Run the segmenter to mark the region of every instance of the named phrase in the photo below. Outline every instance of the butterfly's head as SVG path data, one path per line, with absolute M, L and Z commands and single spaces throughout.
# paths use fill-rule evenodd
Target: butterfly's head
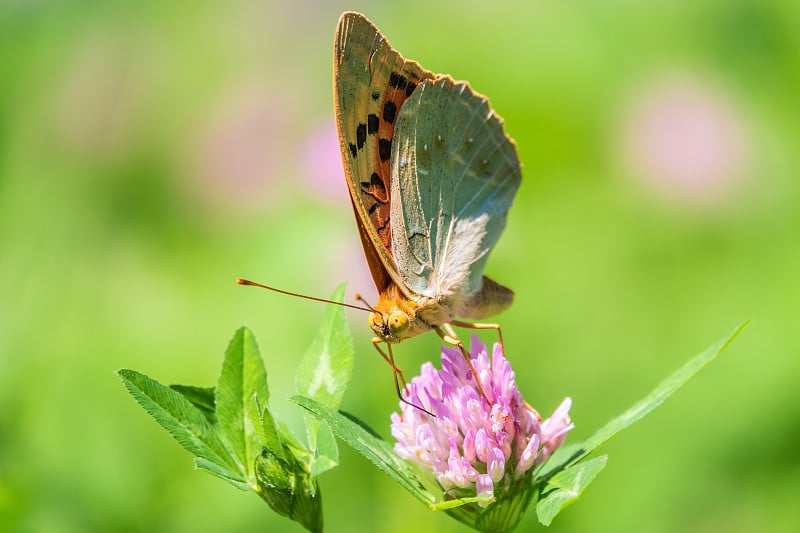
M 418 305 L 412 300 L 407 297 L 398 289 L 396 285 L 392 284 L 385 290 L 381 291 L 378 302 L 374 307 L 367 304 L 371 312 L 368 319 L 369 325 L 381 341 L 391 344 L 400 342 L 430 328 L 430 326 L 425 327 L 424 322 L 420 321 L 417 313 Z M 365 300 L 357 296 L 362 302 Z
M 388 343 L 395 343 L 405 338 L 411 322 L 409 316 L 401 309 L 396 307 L 388 312 L 381 312 L 377 311 L 370 314 L 368 320 L 370 326 L 376 334 L 379 337 Z

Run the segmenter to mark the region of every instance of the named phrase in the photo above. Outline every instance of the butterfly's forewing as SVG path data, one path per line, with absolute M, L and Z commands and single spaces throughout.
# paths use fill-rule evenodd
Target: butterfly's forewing
M 483 288 L 483 271 L 487 256 L 505 226 L 507 213 L 521 181 L 520 165 L 514 143 L 504 133 L 501 118 L 493 112 L 484 96 L 474 93 L 465 82 L 454 82 L 448 75 L 422 83 L 404 105 L 397 120 L 392 157 L 391 191 L 392 199 L 392 249 L 403 283 L 416 293 L 441 301 L 454 303 L 459 297 L 471 295 Z M 493 302 L 476 303 L 489 305 Z
M 336 118 L 346 177 L 367 261 L 378 290 L 382 293 L 393 279 L 401 286 L 392 256 L 392 238 L 390 164 L 396 122 L 404 103 L 422 81 L 434 77 L 433 73 L 425 70 L 416 62 L 406 60 L 392 48 L 374 25 L 361 14 L 349 12 L 340 17 L 334 44 L 334 85 Z

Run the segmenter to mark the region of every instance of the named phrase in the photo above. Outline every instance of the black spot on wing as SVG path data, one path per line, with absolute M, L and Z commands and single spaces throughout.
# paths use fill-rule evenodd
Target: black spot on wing
M 374 114 L 370 114 L 368 117 L 368 125 L 367 130 L 368 134 L 375 134 L 378 130 L 379 124 L 379 120 L 378 116 Z
M 389 139 L 379 139 L 378 144 L 380 160 L 386 162 L 384 161 L 388 161 L 391 155 L 391 145 L 392 141 Z
M 398 72 L 393 72 L 390 74 L 389 85 L 398 89 L 399 90 L 405 90 L 407 86 L 408 80 Z
M 351 143 L 350 142 L 349 147 L 350 151 L 353 158 L 357 157 L 357 147 L 355 144 Z
M 381 191 L 385 192 L 385 189 L 384 184 L 380 176 L 377 172 L 373 172 L 371 176 L 371 181 L 370 185 L 377 188 L 381 189 Z
M 406 95 L 407 97 L 411 95 L 416 88 L 418 86 L 413 82 L 409 81 L 406 88 Z
M 357 149 L 360 150 L 362 149 L 365 143 L 367 135 L 367 129 L 365 124 L 362 123 L 357 127 L 356 134 Z
M 371 181 L 369 182 L 363 181 L 359 183 L 364 192 L 373 196 L 379 203 L 386 203 L 385 196 L 386 198 L 386 191 L 384 183 L 380 176 L 376 171 L 371 174 Z
M 377 92 L 373 92 L 371 96 L 372 99 L 377 101 L 380 97 L 381 96 L 379 92 L 375 91 Z
M 397 107 L 393 101 L 390 100 L 385 102 L 382 115 L 384 120 L 391 124 L 394 123 L 396 117 Z

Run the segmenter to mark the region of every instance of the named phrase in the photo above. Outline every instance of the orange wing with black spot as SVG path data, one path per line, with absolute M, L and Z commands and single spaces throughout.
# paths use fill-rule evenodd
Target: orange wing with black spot
M 435 74 L 422 68 L 417 62 L 407 60 L 391 46 L 375 26 L 360 13 L 346 12 L 339 19 L 334 46 L 334 92 L 336 117 L 344 168 L 361 240 L 370 269 L 378 291 L 382 293 L 393 280 L 406 292 L 407 288 L 401 282 L 392 255 L 390 182 L 392 145 L 396 120 L 404 103 L 423 80 L 436 78 Z

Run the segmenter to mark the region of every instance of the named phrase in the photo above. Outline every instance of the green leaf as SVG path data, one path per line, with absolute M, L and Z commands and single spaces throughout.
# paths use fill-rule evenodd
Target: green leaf
M 297 374 L 297 386 L 299 394 L 335 410 L 340 406 L 343 395 L 350 381 L 354 359 L 354 350 L 348 325 L 344 313 L 344 308 L 336 305 L 329 305 L 325 312 L 322 324 L 306 353 L 300 361 Z M 320 442 L 317 435 L 319 424 L 315 418 L 305 415 L 306 427 L 309 445 L 314 457 L 314 463 L 320 463 L 311 465 L 311 472 L 320 473 L 338 464 L 338 453 L 334 439 L 330 439 Z M 344 282 L 334 291 L 331 300 L 342 302 L 345 286 Z
M 255 427 L 261 424 L 261 420 L 248 420 L 251 413 L 250 405 L 254 398 L 266 404 L 269 394 L 265 369 L 253 333 L 245 326 L 236 331 L 226 350 L 219 382 L 216 389 L 216 412 L 219 423 L 230 446 L 242 475 L 254 481 L 254 461 L 260 451 L 261 445 Z M 259 405 L 257 410 L 261 411 L 265 408 Z
M 220 466 L 201 457 L 196 457 L 194 461 L 196 468 L 203 470 L 231 484 L 237 488 L 244 491 L 253 490 L 254 486 L 250 485 L 246 480 L 236 475 L 228 469 L 220 467 Z
M 277 429 L 275 421 L 267 405 L 262 411 L 256 394 L 251 401 L 250 414 L 250 418 L 254 423 L 254 428 L 262 445 L 273 454 L 282 460 L 288 463 L 289 459 L 286 455 L 285 448 Z
M 546 526 L 550 525 L 554 517 L 570 504 L 575 501 L 595 478 L 598 473 L 606 466 L 607 455 L 598 457 L 581 462 L 559 472 L 550 478 L 541 493 L 536 508 L 537 516 L 540 522 Z
M 213 426 L 217 420 L 215 410 L 215 387 L 203 387 L 174 384 L 169 386 L 172 389 L 181 394 L 203 413 Z
M 309 398 L 294 395 L 290 400 L 304 408 L 315 417 L 326 423 L 334 434 L 396 481 L 418 499 L 430 507 L 435 503 L 436 497 L 425 489 L 423 483 L 415 474 L 412 469 L 399 458 L 388 443 L 377 437 L 373 431 L 365 429 L 366 425 L 361 422 L 355 422 L 342 414 Z
M 662 403 L 730 345 L 730 344 L 750 322 L 745 320 L 730 335 L 722 339 L 689 361 L 662 382 L 649 394 L 626 411 L 610 421 L 582 443 L 559 449 L 548 462 L 541 474 L 545 477 L 561 469 L 582 459 L 614 436 L 641 419 L 652 411 Z
M 208 410 L 213 412 L 215 409 L 215 387 L 203 387 L 187 385 L 173 384 L 168 387 L 181 394 L 194 405 L 202 410 Z
M 310 462 L 311 456 L 310 452 L 303 445 L 288 425 L 279 420 L 273 419 L 282 442 L 286 446 L 291 450 L 294 456 L 306 463 Z M 309 460 L 305 462 L 304 458 Z
M 322 425 L 318 427 L 317 440 L 317 446 L 311 468 L 310 475 L 313 478 L 328 470 L 332 469 L 338 465 L 339 458 L 338 449 L 333 434 L 327 425 Z
M 158 423 L 168 431 L 179 444 L 191 453 L 228 472 L 228 477 L 235 479 L 239 477 L 236 464 L 214 429 L 202 412 L 178 392 L 138 372 L 123 368 L 117 373 L 132 396 Z
M 354 358 L 354 350 L 348 324 L 345 317 L 343 307 L 336 305 L 329 305 L 325 312 L 321 326 L 307 351 L 299 363 L 297 375 L 297 387 L 299 393 L 333 409 L 338 409 L 351 377 Z M 342 302 L 345 286 L 343 282 L 333 293 L 331 300 Z

